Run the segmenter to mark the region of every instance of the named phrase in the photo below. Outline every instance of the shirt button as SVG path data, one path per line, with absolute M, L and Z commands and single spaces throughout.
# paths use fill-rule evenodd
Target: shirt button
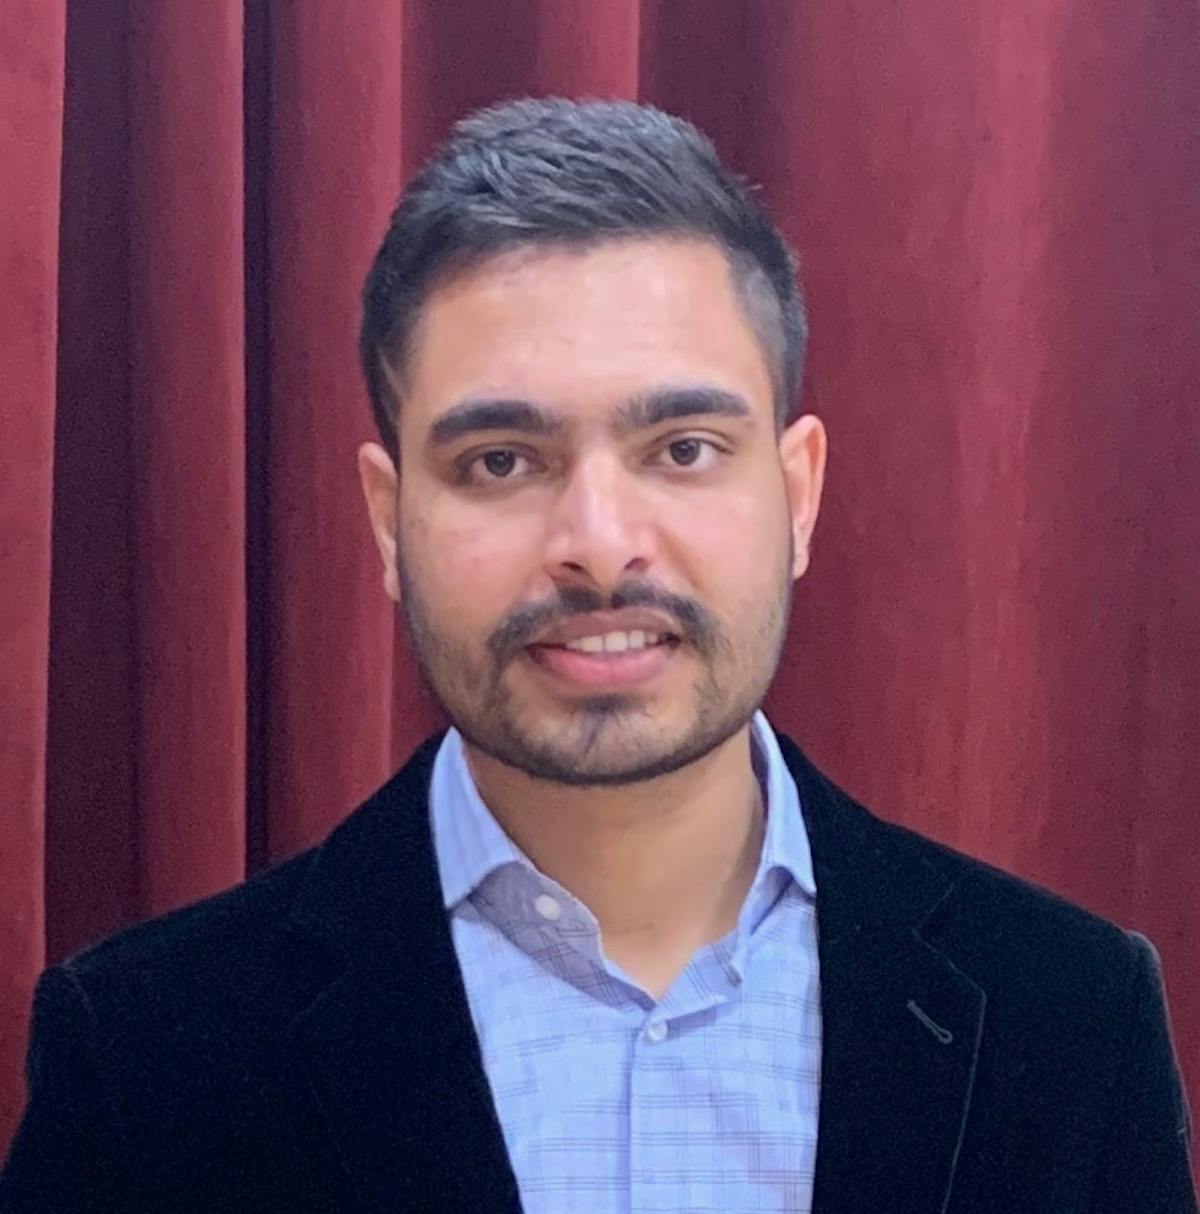
M 556 921 L 561 916 L 561 906 L 556 899 L 543 893 L 535 899 L 534 904 L 536 911 L 545 919 L 549 921 Z
M 668 1025 L 664 1022 L 661 1021 L 649 1024 L 645 1030 L 645 1035 L 648 1040 L 653 1043 L 659 1043 L 666 1039 L 669 1032 Z

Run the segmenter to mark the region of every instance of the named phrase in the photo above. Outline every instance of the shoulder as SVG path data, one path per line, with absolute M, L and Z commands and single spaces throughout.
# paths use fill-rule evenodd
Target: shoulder
M 881 834 L 945 877 L 949 889 L 946 911 L 965 918 L 979 934 L 1010 943 L 1023 951 L 1057 948 L 1073 950 L 1079 948 L 1109 956 L 1115 953 L 1131 959 L 1139 952 L 1144 938 L 1041 884 L 1019 876 L 906 827 L 874 819 Z
M 90 1022 L 108 1044 L 145 1044 L 165 1031 L 194 1036 L 207 1026 L 224 1034 L 240 1019 L 247 1030 L 256 1023 L 265 1024 L 263 1012 L 273 1006 L 303 998 L 304 970 L 290 963 L 287 927 L 294 903 L 320 850 L 312 849 L 263 871 L 234 887 L 196 903 L 127 928 L 64 960 L 42 978 L 42 992 L 69 985 L 86 1008 Z
M 907 927 L 985 986 L 1031 991 L 1105 990 L 1118 999 L 1149 945 L 1144 939 L 1057 892 L 899 824 L 863 805 L 818 769 L 789 738 L 780 737 L 781 747 L 800 793 L 816 869 L 818 918 L 824 893 L 832 915 L 893 928 Z
M 809 790 L 823 799 L 823 822 L 817 826 L 827 850 L 831 841 L 846 848 L 847 862 L 827 869 L 834 907 L 844 896 L 865 915 L 871 912 L 882 940 L 891 940 L 897 956 L 914 956 L 904 941 L 916 941 L 952 973 L 974 985 L 985 1003 L 984 1073 L 1017 1077 L 1048 1100 L 1055 1091 L 1075 1090 L 1083 1107 L 1101 1108 L 1103 1091 L 1114 1076 L 1127 1072 L 1132 1049 L 1155 1050 L 1163 1075 L 1171 1073 L 1168 1020 L 1157 954 L 1147 939 L 1053 891 L 872 813 L 833 785 Z M 817 916 L 821 920 L 821 872 L 817 874 Z M 1095 1081 L 1094 1101 L 1083 1100 L 1081 1093 Z M 859 886 L 852 894 L 839 893 L 839 887 Z
M 232 937 L 244 941 L 263 938 L 285 916 L 319 849 L 314 848 L 265 869 L 245 881 L 189 905 L 150 918 L 104 938 L 68 958 L 63 964 L 81 976 L 94 977 L 114 969 L 136 968 L 161 962 L 162 958 L 177 955 L 180 948 L 190 950 L 192 962 L 209 950 L 225 953 L 221 946 Z
M 1037 1022 L 1047 1036 L 1053 1036 L 1052 1024 L 1095 1025 L 1097 1018 L 1123 1019 L 1138 998 L 1161 999 L 1161 977 L 1157 952 L 1146 938 L 1044 886 L 1011 873 L 905 827 L 874 819 L 877 836 L 939 875 L 947 892 L 918 929 L 920 936 L 987 992 L 992 1012 L 1021 1025 Z
M 347 816 L 320 845 L 264 870 L 233 888 L 118 933 L 67 959 L 48 974 L 43 986 L 74 990 L 89 1007 L 95 1026 L 110 1026 L 114 1040 L 164 1034 L 209 1039 L 264 1040 L 305 1008 L 346 964 L 346 947 L 367 953 L 381 935 L 420 938 L 419 916 L 402 910 L 414 887 L 426 895 L 421 907 L 434 901 L 436 876 L 426 812 L 429 776 L 441 735 L 435 735 L 418 748 L 400 771 Z

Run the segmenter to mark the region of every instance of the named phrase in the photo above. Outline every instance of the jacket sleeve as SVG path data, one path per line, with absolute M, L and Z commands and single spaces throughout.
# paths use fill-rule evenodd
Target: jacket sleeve
M 97 1064 L 92 1018 L 86 996 L 73 975 L 65 968 L 55 968 L 44 972 L 34 995 L 31 1037 L 27 1060 L 28 1102 L 0 1178 L 0 1214 L 22 1214 L 52 1211 L 60 1214 L 98 1214 L 134 1208 L 119 1181 L 127 1161 L 127 1152 Z
M 1197 1214 L 1197 1199 L 1190 1168 L 1191 1124 L 1186 1096 L 1172 1040 L 1159 959 L 1151 941 L 1131 931 L 1133 958 L 1126 1017 L 1119 1031 L 1123 1039 L 1123 1062 L 1115 1079 L 1104 1161 L 1093 1207 L 1098 1214 Z

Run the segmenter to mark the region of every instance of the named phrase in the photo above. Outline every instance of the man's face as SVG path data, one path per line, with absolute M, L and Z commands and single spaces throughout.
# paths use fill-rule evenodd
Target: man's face
M 361 466 L 390 591 L 402 604 L 425 678 L 466 740 L 494 758 L 539 778 L 575 785 L 613 785 L 648 779 L 697 760 L 743 727 L 766 693 L 784 638 L 792 578 L 803 572 L 823 476 L 824 434 L 817 418 L 802 418 L 780 437 L 776 434 L 771 378 L 762 347 L 742 312 L 723 251 L 707 242 L 640 239 L 602 244 L 590 250 L 521 250 L 460 273 L 431 292 L 414 333 L 401 410 L 398 497 L 383 450 L 365 447 Z

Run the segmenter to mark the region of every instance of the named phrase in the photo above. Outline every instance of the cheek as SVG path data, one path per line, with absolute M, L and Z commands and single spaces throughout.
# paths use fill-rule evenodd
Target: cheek
M 709 601 L 717 612 L 735 614 L 763 601 L 763 594 L 773 588 L 787 554 L 788 522 L 784 505 L 759 494 L 725 494 L 708 509 L 686 511 L 674 519 L 674 544 L 688 568 L 690 578 L 703 600 Z
M 475 620 L 490 628 L 521 597 L 521 589 L 528 582 L 534 545 L 530 530 L 497 518 L 453 518 L 428 510 L 413 520 L 408 536 L 408 552 L 428 602 L 446 610 L 446 619 L 455 631 Z

